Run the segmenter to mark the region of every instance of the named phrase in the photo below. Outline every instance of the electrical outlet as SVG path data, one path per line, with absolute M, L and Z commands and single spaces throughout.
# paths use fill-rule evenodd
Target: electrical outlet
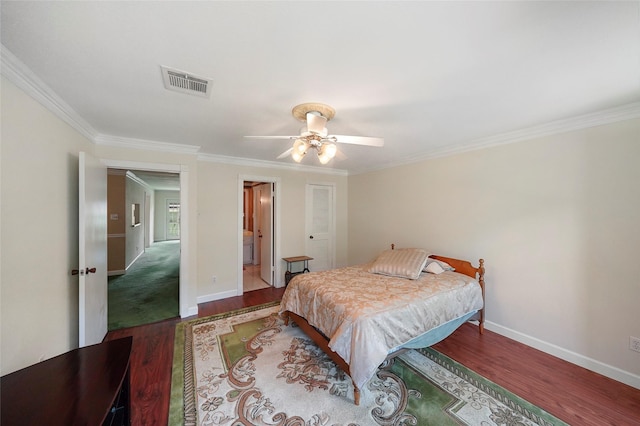
M 212 278 L 212 281 L 214 284 L 217 283 L 217 276 L 214 275 Z
M 639 352 L 640 352 L 640 338 L 630 336 L 629 348 L 634 351 Z

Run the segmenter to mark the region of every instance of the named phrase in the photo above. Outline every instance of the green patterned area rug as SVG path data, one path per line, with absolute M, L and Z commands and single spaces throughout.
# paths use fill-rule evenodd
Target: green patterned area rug
M 360 405 L 354 406 L 351 382 L 319 348 L 295 325 L 285 326 L 278 314 L 278 304 L 270 304 L 211 317 L 198 319 L 178 324 L 176 330 L 169 425 L 341 425 L 345 426 L 368 425 L 564 425 L 560 420 L 432 349 L 411 350 L 384 363 L 362 391 Z

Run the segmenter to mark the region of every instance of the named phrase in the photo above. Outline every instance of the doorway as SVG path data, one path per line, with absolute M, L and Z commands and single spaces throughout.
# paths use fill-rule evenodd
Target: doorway
M 276 287 L 282 285 L 278 279 L 280 267 L 276 261 L 279 250 L 279 215 L 277 189 L 280 181 L 276 178 L 241 176 L 239 182 L 240 187 L 239 206 L 240 227 L 239 232 L 240 236 L 238 294 L 263 288 Z
M 190 257 L 189 243 L 189 223 L 188 219 L 189 215 L 189 198 L 188 193 L 190 172 L 187 167 L 177 164 L 164 164 L 119 160 L 103 159 L 102 161 L 108 168 L 154 172 L 168 173 L 177 175 L 179 179 L 180 195 L 179 193 L 181 214 L 180 223 L 180 232 L 181 236 L 180 241 L 179 264 L 179 313 L 182 318 L 190 316 L 197 315 L 197 305 L 195 300 L 190 300 L 188 296 L 189 270 L 188 266 Z M 156 224 L 151 228 L 155 233 Z
M 109 331 L 176 317 L 180 315 L 179 291 L 180 287 L 180 175 L 176 173 L 128 169 L 110 169 L 108 175 L 108 239 L 107 252 L 109 268 L 108 296 L 109 300 L 108 313 Z

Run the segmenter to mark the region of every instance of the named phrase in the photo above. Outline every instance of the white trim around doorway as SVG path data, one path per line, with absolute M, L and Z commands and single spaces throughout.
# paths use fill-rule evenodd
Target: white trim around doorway
M 192 306 L 188 297 L 190 280 L 189 267 L 190 256 L 188 239 L 189 233 L 189 205 L 188 201 L 189 197 L 189 169 L 187 165 L 175 164 L 153 163 L 120 160 L 106 159 L 102 158 L 101 160 L 108 168 L 121 169 L 127 169 L 175 173 L 179 173 L 180 177 L 180 199 L 182 216 L 180 225 L 181 243 L 179 281 L 180 279 L 179 300 L 180 314 L 181 318 L 197 315 L 198 311 L 197 301 L 194 298 Z
M 274 281 L 273 286 L 277 288 L 284 286 L 284 280 L 282 276 L 282 272 L 280 258 L 280 251 L 281 207 L 281 179 L 276 177 L 249 175 L 239 175 L 238 182 L 238 209 L 237 216 L 238 220 L 237 225 L 237 248 L 238 257 L 237 274 L 237 279 L 238 285 L 236 293 L 239 296 L 243 294 L 243 222 L 244 182 L 246 181 L 261 182 L 274 184 L 274 204 L 273 202 L 275 231 L 273 235 L 274 241 L 274 251 L 273 255 L 274 263 Z

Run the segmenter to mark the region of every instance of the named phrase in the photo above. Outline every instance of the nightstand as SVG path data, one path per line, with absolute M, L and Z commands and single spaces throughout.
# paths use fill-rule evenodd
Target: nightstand
M 285 273 L 285 285 L 287 285 L 293 277 L 301 273 L 310 272 L 308 268 L 308 261 L 313 259 L 312 257 L 304 256 L 297 256 L 293 257 L 282 258 L 287 264 L 287 270 Z M 302 263 L 302 269 L 297 271 L 292 271 L 292 266 L 297 263 Z

